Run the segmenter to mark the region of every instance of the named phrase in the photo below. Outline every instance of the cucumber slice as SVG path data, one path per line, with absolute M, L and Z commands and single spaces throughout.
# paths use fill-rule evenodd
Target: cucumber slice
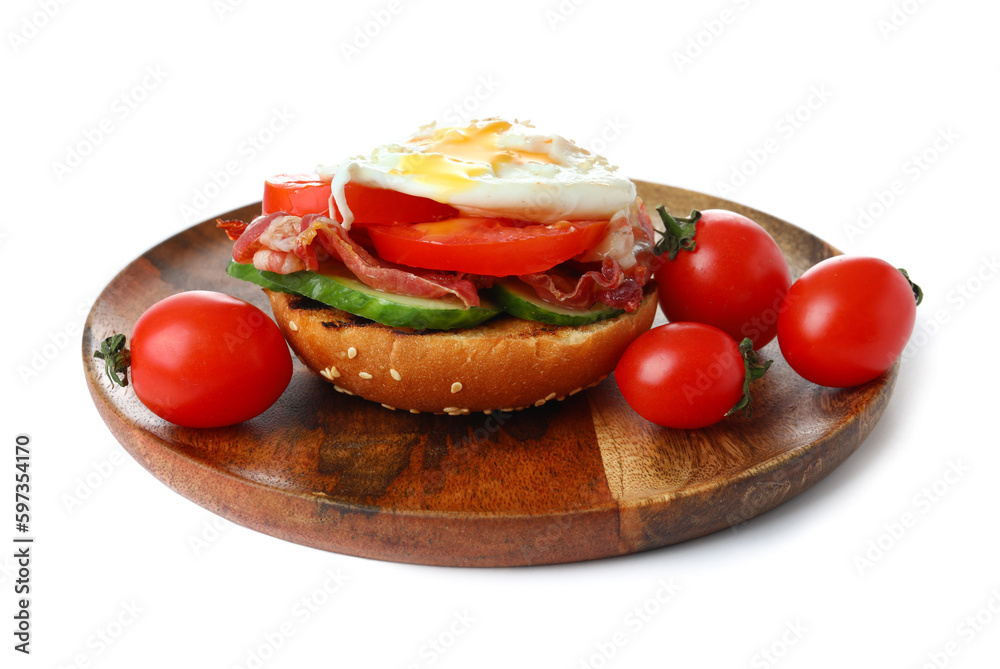
M 519 318 L 557 325 L 583 325 L 620 315 L 625 311 L 600 304 L 588 310 L 572 309 L 558 306 L 540 299 L 534 289 L 518 279 L 506 279 L 495 284 L 491 290 L 492 299 L 508 313 Z
M 346 270 L 324 267 L 322 273 L 314 271 L 301 271 L 284 275 L 258 270 L 251 265 L 230 261 L 226 272 L 231 276 L 252 282 L 272 290 L 303 295 L 338 309 L 393 327 L 404 327 L 418 329 L 451 329 L 473 327 L 501 313 L 500 309 L 484 300 L 479 307 L 466 307 L 458 298 L 439 298 L 435 299 L 404 296 L 376 290 L 362 283 Z

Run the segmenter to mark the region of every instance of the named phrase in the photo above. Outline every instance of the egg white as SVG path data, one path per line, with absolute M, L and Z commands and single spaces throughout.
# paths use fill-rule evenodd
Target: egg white
M 540 222 L 564 220 L 609 219 L 617 212 L 631 205 L 636 199 L 636 187 L 604 158 L 593 154 L 569 140 L 554 134 L 541 134 L 529 123 L 510 122 L 491 118 L 472 122 L 466 127 L 438 127 L 435 123 L 425 126 L 403 142 L 378 146 L 369 157 L 360 156 L 348 159 L 335 166 L 320 165 L 317 170 L 321 176 L 332 179 L 332 195 L 348 229 L 354 218 L 344 195 L 344 185 L 349 182 L 390 189 L 452 205 L 465 215 L 500 216 Z

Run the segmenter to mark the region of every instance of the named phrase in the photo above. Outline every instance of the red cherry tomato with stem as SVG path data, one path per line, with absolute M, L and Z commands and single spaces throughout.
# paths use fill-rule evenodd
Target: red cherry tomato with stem
M 216 427 L 236 424 L 260 414 L 275 402 L 288 385 L 292 372 L 292 362 L 288 346 L 275 322 L 256 306 L 230 296 L 210 291 L 191 291 L 173 295 L 154 304 L 139 317 L 133 328 L 131 343 L 132 384 L 139 400 L 155 414 L 168 421 L 185 427 Z
M 751 408 L 749 389 L 751 381 L 762 376 L 772 362 L 768 360 L 761 362 L 748 338 L 738 345 L 729 335 L 715 327 L 699 323 L 668 323 L 645 332 L 630 344 L 616 366 L 614 377 L 624 398 L 634 410 L 649 421 L 665 427 L 688 429 L 702 428 L 716 423 L 730 413 Z
M 782 353 L 789 365 L 804 378 L 817 384 L 830 387 L 849 387 L 873 380 L 889 369 L 905 348 L 914 327 L 917 306 L 922 298 L 922 291 L 910 281 L 905 272 L 880 259 L 868 257 L 837 256 L 823 261 L 806 271 L 788 290 L 778 322 L 777 336 Z
M 776 336 L 778 315 L 784 296 L 792 282 L 787 262 L 775 241 L 762 227 L 747 217 L 725 210 L 693 211 L 688 219 L 673 219 L 662 205 L 657 210 L 668 229 L 657 249 L 661 256 L 661 266 L 655 271 L 660 305 L 668 320 L 706 323 L 723 330 L 738 342 L 749 336 L 755 349 L 760 349 Z

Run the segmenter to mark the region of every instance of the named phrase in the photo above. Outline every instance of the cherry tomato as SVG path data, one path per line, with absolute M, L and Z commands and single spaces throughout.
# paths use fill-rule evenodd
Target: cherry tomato
M 324 180 L 317 174 L 308 174 L 280 175 L 266 179 L 261 212 L 265 214 L 282 211 L 298 216 L 314 213 L 328 214 L 331 189 L 330 180 Z
M 663 325 L 645 332 L 630 344 L 616 366 L 614 377 L 624 398 L 634 410 L 649 421 L 665 427 L 692 429 L 709 426 L 719 421 L 731 411 L 744 408 L 745 380 L 749 373 L 751 380 L 763 374 L 770 362 L 760 365 L 748 341 L 743 350 L 729 335 L 717 328 L 705 324 L 680 322 Z M 745 363 L 744 352 L 749 361 Z
M 832 387 L 849 387 L 873 380 L 886 371 L 901 354 L 913 330 L 919 291 L 900 270 L 878 258 L 838 256 L 820 262 L 802 275 L 788 291 L 778 322 L 778 341 L 786 361 L 802 377 L 817 384 Z
M 792 282 L 788 265 L 779 247 L 770 235 L 754 221 L 737 213 L 721 210 L 702 211 L 693 228 L 694 250 L 680 249 L 672 260 L 661 254 L 661 265 L 655 273 L 660 305 L 668 320 L 706 323 L 721 329 L 738 341 L 749 336 L 755 349 L 761 348 L 773 339 L 776 333 L 778 315 L 784 296 Z M 670 232 L 665 210 L 660 206 L 659 210 Z
M 191 291 L 173 295 L 151 306 L 134 324 L 131 345 L 132 384 L 139 400 L 155 414 L 173 423 L 188 427 L 217 427 L 239 423 L 260 414 L 274 403 L 288 385 L 292 372 L 292 362 L 288 347 L 277 325 L 257 307 L 231 296 L 209 291 Z
M 426 198 L 414 196 L 390 190 L 350 182 L 345 185 L 345 197 L 358 225 L 377 224 L 386 225 L 435 221 L 455 216 L 459 213 L 454 207 Z M 312 213 L 329 214 L 331 187 L 330 181 L 321 179 L 318 174 L 301 174 L 297 175 L 279 175 L 266 180 L 263 201 L 262 214 L 282 211 L 301 216 Z M 334 204 L 334 216 L 339 222 L 344 220 Z
M 566 221 L 550 224 L 535 224 L 496 218 L 456 217 L 436 222 L 399 226 L 366 226 L 379 257 L 389 261 L 415 267 L 499 276 L 527 274 L 546 270 L 589 249 L 601 238 L 608 224 L 607 220 Z

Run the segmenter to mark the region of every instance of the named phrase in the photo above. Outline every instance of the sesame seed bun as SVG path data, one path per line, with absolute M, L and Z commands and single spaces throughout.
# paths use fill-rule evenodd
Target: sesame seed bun
M 557 326 L 501 315 L 473 328 L 439 331 L 388 327 L 299 296 L 266 290 L 276 320 L 299 360 L 340 390 L 380 403 L 389 408 L 458 415 L 481 411 L 522 408 L 564 398 L 601 381 L 612 371 L 628 344 L 651 327 L 657 308 L 655 284 L 651 284 L 637 311 L 584 326 Z

